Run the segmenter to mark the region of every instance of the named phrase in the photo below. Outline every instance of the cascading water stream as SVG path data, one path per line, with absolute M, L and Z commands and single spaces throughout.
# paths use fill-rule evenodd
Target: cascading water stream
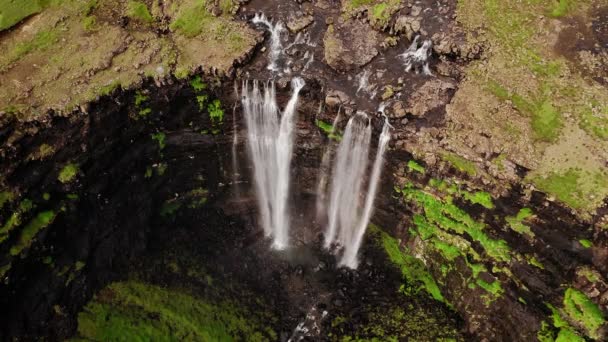
M 290 179 L 289 177 L 293 146 L 294 119 L 296 112 L 299 94 L 305 83 L 302 78 L 293 78 L 292 83 L 292 95 L 283 112 L 279 110 L 276 98 L 276 91 L 273 81 L 263 87 L 263 95 L 258 81 L 254 81 L 250 88 L 248 81 L 243 83 L 242 96 L 242 103 L 247 124 L 249 153 L 253 163 L 257 199 L 266 236 L 273 238 L 273 247 L 277 249 L 283 249 L 288 246 L 289 234 L 289 215 L 287 209 Z
M 368 151 L 371 138 L 371 128 L 367 115 L 359 111 L 348 122 L 342 141 L 339 146 L 336 161 L 333 169 L 330 201 L 329 206 L 328 228 L 325 237 L 325 247 L 330 248 L 334 241 L 343 246 L 344 232 L 353 229 L 358 223 L 362 187 L 368 162 Z M 336 236 L 339 232 L 338 239 L 336 242 Z
M 418 47 L 419 36 L 416 36 L 406 51 L 399 56 L 404 60 L 405 69 L 406 73 L 413 69 L 417 72 L 421 69 L 424 74 L 431 76 L 432 74 L 430 70 L 428 60 L 432 52 L 432 40 L 425 40 L 422 45 L 423 46 Z
M 282 22 L 278 22 L 273 25 L 271 21 L 267 19 L 264 14 L 256 14 L 252 20 L 252 23 L 264 25 L 270 33 L 270 42 L 269 63 L 267 68 L 272 71 L 275 72 L 279 71 L 278 61 L 284 49 L 283 48 L 281 40 L 281 36 L 285 30 L 285 28 Z
M 339 146 L 336 163 L 333 170 L 330 202 L 329 209 L 329 221 L 325 237 L 325 247 L 329 248 L 335 243 L 344 250 L 339 264 L 355 269 L 358 265 L 357 254 L 370 219 L 381 173 L 383 158 L 390 139 L 390 126 L 386 120 L 379 140 L 378 149 L 372 169 L 364 202 L 362 204 L 364 182 L 368 164 L 368 154 L 371 137 L 371 125 L 367 116 L 359 112 L 349 120 L 343 139 Z
M 350 239 L 344 247 L 344 253 L 340 264 L 351 268 L 356 268 L 358 264 L 357 254 L 360 247 L 365 232 L 370 220 L 373 209 L 373 203 L 375 199 L 381 174 L 384 154 L 390 140 L 390 130 L 391 126 L 386 119 L 379 141 L 378 148 L 373 166 L 366 198 L 365 206 L 363 210 L 363 214 L 358 227 L 348 236 Z

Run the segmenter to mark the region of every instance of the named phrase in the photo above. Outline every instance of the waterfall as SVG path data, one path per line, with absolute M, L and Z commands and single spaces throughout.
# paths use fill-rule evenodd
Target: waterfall
M 335 240 L 339 226 L 341 233 L 356 226 L 360 206 L 361 190 L 368 161 L 368 152 L 371 135 L 371 127 L 366 114 L 359 112 L 349 120 L 342 140 L 338 149 L 337 157 L 332 174 L 332 181 L 329 208 L 329 218 L 328 227 L 325 238 L 325 247 L 329 248 Z M 343 246 L 343 242 L 340 238 L 337 242 Z
M 371 217 L 375 197 L 383 163 L 383 156 L 390 138 L 390 125 L 386 122 L 382 131 L 365 198 L 362 191 L 364 187 L 365 177 L 368 166 L 368 155 L 371 138 L 371 125 L 366 114 L 359 112 L 349 120 L 342 140 L 338 149 L 337 158 L 332 175 L 331 195 L 329 206 L 329 221 L 325 236 L 325 247 L 329 248 L 335 243 L 344 249 L 340 264 L 352 268 L 356 268 L 358 264 L 357 255 L 365 231 Z
M 431 40 L 425 40 L 422 45 L 423 46 L 418 47 L 419 36 L 416 36 L 408 48 L 400 57 L 403 58 L 405 66 L 405 71 L 408 72 L 413 69 L 417 72 L 421 68 L 424 74 L 428 75 L 432 75 L 429 66 L 428 60 L 432 52 L 432 44 Z
M 283 47 L 281 41 L 281 36 L 285 29 L 284 25 L 280 21 L 273 25 L 271 21 L 267 19 L 264 14 L 256 14 L 252 20 L 252 23 L 256 24 L 260 24 L 266 26 L 271 35 L 270 40 L 271 38 L 269 57 L 269 63 L 267 68 L 272 71 L 275 72 L 279 70 L 277 63 L 280 56 L 283 50 Z
M 231 153 L 232 157 L 232 180 L 235 193 L 237 199 L 240 198 L 239 183 L 238 185 L 239 179 L 239 169 L 237 152 L 238 142 L 238 128 L 236 118 L 236 112 L 237 104 L 235 103 L 233 107 L 233 113 L 232 117 L 233 123 L 233 137 Z M 238 99 L 238 92 L 236 92 L 237 96 Z M 236 91 L 236 85 L 235 88 Z
M 386 121 L 379 139 L 379 144 L 372 170 L 371 176 L 362 217 L 357 228 L 349 237 L 351 239 L 345 246 L 344 254 L 340 263 L 345 266 L 352 268 L 358 267 L 357 253 L 359 249 L 373 210 L 373 205 L 377 192 L 378 185 L 381 174 L 384 154 L 390 140 L 390 126 L 387 121 Z
M 274 82 L 264 85 L 261 90 L 259 82 L 254 81 L 251 88 L 247 82 L 243 82 L 242 103 L 247 125 L 249 153 L 253 162 L 256 193 L 262 221 L 266 236 L 273 238 L 273 247 L 277 249 L 287 248 L 289 236 L 289 217 L 287 208 L 290 178 L 290 166 L 292 157 L 293 143 L 294 120 L 299 94 L 305 83 L 302 78 L 294 78 L 291 83 L 292 87 L 292 95 L 282 113 L 278 107 Z

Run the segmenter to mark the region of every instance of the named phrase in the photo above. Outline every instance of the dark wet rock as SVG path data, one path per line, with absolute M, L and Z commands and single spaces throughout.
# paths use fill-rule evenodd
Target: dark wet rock
M 314 17 L 311 15 L 304 16 L 301 12 L 296 18 L 293 18 L 287 23 L 287 27 L 292 33 L 296 33 L 304 29 L 310 25 L 314 22 Z
M 408 104 L 405 109 L 407 113 L 409 113 L 415 116 L 423 116 L 433 110 L 446 105 L 450 100 L 452 95 L 456 88 L 456 87 L 453 83 L 439 79 L 432 79 L 419 88 L 411 97 L 408 102 Z
M 376 31 L 372 30 L 368 24 L 358 20 L 349 20 L 343 24 L 330 25 L 327 30 L 324 37 L 324 54 L 326 63 L 331 67 L 337 71 L 345 72 L 365 65 L 371 61 L 379 53 L 377 49 L 379 42 L 380 36 Z

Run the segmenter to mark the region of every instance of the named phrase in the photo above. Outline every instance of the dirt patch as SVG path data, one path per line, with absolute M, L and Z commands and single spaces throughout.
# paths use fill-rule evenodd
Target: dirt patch
M 562 20 L 564 27 L 560 33 L 555 48 L 556 52 L 564 56 L 576 66 L 576 68 L 586 76 L 606 86 L 608 85 L 608 6 L 602 6 L 598 4 L 591 8 L 585 17 L 578 16 L 566 18 Z

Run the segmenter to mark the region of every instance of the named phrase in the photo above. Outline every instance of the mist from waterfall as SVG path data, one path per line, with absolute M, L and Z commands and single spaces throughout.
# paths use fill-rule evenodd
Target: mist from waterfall
M 372 131 L 370 120 L 365 113 L 359 112 L 349 120 L 342 140 L 339 146 L 332 174 L 331 194 L 329 202 L 328 225 L 326 230 L 324 246 L 330 249 L 334 244 L 341 248 L 343 253 L 339 264 L 355 269 L 358 265 L 357 254 L 373 210 L 373 206 L 381 173 L 384 154 L 390 138 L 390 126 L 387 121 L 380 136 L 377 152 L 366 192 L 363 192 L 369 161 L 369 151 Z
M 283 249 L 287 247 L 289 242 L 289 215 L 287 206 L 288 202 L 290 176 L 290 168 L 293 150 L 293 134 L 295 123 L 294 119 L 300 91 L 306 83 L 300 78 L 293 78 L 291 83 L 292 89 L 292 95 L 282 113 L 278 106 L 274 81 L 262 85 L 257 81 L 250 82 L 244 81 L 242 88 L 242 104 L 247 125 L 248 147 L 249 155 L 253 162 L 256 194 L 262 222 L 266 236 L 273 238 L 273 247 L 277 249 Z

